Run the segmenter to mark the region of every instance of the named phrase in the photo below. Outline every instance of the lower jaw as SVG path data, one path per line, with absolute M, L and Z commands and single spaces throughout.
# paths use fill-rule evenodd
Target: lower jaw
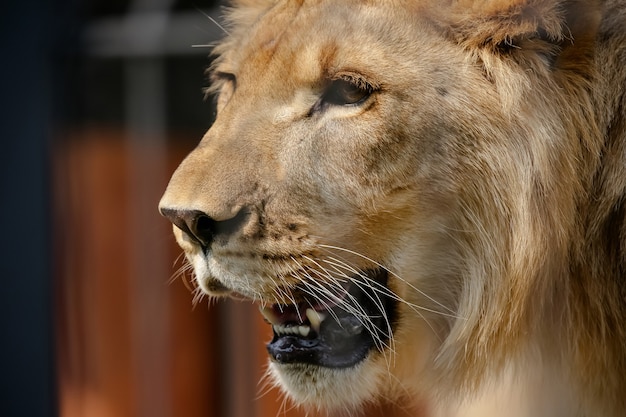
M 314 339 L 307 339 L 291 336 L 274 336 L 273 340 L 267 345 L 268 352 L 273 361 L 284 364 L 308 364 L 333 369 L 343 369 L 353 367 L 367 358 L 370 350 L 374 349 L 374 343 L 370 335 L 365 331 L 355 335 L 349 335 L 342 332 L 335 333 L 331 330 L 322 333 Z M 335 322 L 330 324 L 339 327 Z

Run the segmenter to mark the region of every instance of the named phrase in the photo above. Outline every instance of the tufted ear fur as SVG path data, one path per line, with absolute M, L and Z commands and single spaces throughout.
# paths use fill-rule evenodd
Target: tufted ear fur
M 457 42 L 469 49 L 487 49 L 498 53 L 523 54 L 534 51 L 551 58 L 552 63 L 562 62 L 559 57 L 574 46 L 578 55 L 588 49 L 593 44 L 600 21 L 600 5 L 598 0 L 452 0 L 449 4 L 449 8 L 441 15 L 450 34 Z

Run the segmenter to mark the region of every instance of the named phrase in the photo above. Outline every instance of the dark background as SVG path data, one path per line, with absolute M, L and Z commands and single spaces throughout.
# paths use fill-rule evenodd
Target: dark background
M 2 336 L 0 347 L 0 416 L 108 415 L 83 401 L 76 407 L 63 406 L 68 401 L 62 393 L 67 379 L 77 386 L 92 384 L 90 361 L 109 360 L 103 367 L 114 366 L 116 361 L 128 363 L 124 349 L 118 349 L 113 363 L 97 350 L 109 349 L 105 345 L 93 347 L 84 317 L 93 314 L 89 307 L 79 302 L 85 289 L 97 286 L 77 264 L 90 261 L 82 251 L 89 240 L 104 237 L 90 230 L 89 220 L 75 218 L 93 204 L 100 206 L 107 201 L 80 201 L 86 194 L 81 188 L 92 189 L 99 199 L 99 190 L 87 180 L 75 188 L 73 176 L 82 174 L 75 166 L 94 165 L 107 148 L 124 148 L 124 142 L 132 141 L 150 147 L 150 141 L 160 141 L 162 152 L 180 160 L 212 122 L 211 102 L 203 101 L 204 69 L 209 63 L 209 49 L 195 49 L 184 41 L 165 47 L 160 44 L 148 51 L 140 42 L 131 49 L 127 40 L 143 32 L 141 27 L 117 40 L 118 29 L 105 30 L 100 26 L 121 21 L 131 15 L 140 17 L 159 12 L 171 19 L 181 13 L 195 18 L 197 28 L 182 28 L 197 43 L 210 42 L 220 36 L 203 14 L 219 12 L 217 1 L 148 1 L 106 0 L 74 1 L 36 0 L 27 2 L 7 1 L 0 15 L 0 86 L 0 123 L 2 179 L 0 213 L 2 240 L 0 307 L 0 329 Z M 154 105 L 154 97 L 142 96 L 142 90 L 128 92 L 129 67 L 138 67 L 139 79 L 143 68 L 156 67 L 160 103 Z M 102 402 L 127 401 L 125 406 L 111 408 L 110 415 L 150 415 L 138 402 L 152 400 L 120 400 L 105 390 L 101 374 L 95 391 L 101 391 Z M 126 288 L 119 287 L 113 297 L 100 296 L 101 317 L 123 307 Z M 154 195 L 145 202 L 129 201 L 129 196 L 120 193 L 109 198 L 110 207 L 125 205 L 154 206 Z M 119 213 L 105 228 L 123 228 L 129 213 Z M 208 330 L 215 320 L 203 308 L 199 326 Z M 121 167 L 104 164 L 98 171 L 105 180 L 113 177 L 107 170 L 116 171 Z M 228 414 L 226 407 L 212 405 L 204 408 L 216 415 Z M 191 295 L 185 290 L 185 297 L 182 309 L 192 310 Z M 125 262 L 127 255 L 105 254 L 113 262 Z M 110 160 L 129 159 L 128 150 L 122 150 Z M 186 415 L 171 407 L 160 415 Z M 131 321 L 134 308 L 128 308 L 121 320 Z M 140 109 L 145 105 L 149 112 L 133 114 L 132 105 Z M 134 180 L 128 175 L 111 188 Z M 215 373 L 207 364 L 196 372 Z M 75 151 L 90 144 L 98 149 L 90 151 Z M 129 329 L 119 322 L 115 327 L 126 334 Z M 170 263 L 163 274 L 167 279 L 172 272 Z M 166 179 L 172 169 L 168 166 L 161 176 Z M 116 339 L 116 333 L 108 330 L 107 339 Z M 154 222 L 159 221 L 154 209 L 150 215 Z M 122 281 L 132 280 L 131 274 L 123 274 Z M 73 392 L 74 397 L 85 396 L 83 392 Z M 158 120 L 150 120 L 160 111 Z

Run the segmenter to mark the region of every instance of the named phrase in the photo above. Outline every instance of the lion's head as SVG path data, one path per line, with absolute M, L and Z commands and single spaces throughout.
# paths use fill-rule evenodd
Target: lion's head
M 292 397 L 300 403 L 331 408 L 350 408 L 377 397 L 407 394 L 414 398 L 473 391 L 488 376 L 532 356 L 534 351 L 547 352 L 540 340 L 550 344 L 567 334 L 555 318 L 568 317 L 568 295 L 558 289 L 570 272 L 585 218 L 580 214 L 599 164 L 601 121 L 593 112 L 593 52 L 600 16 L 593 1 L 460 1 L 266 0 L 257 2 L 240 0 L 229 14 L 229 35 L 216 50 L 217 58 L 211 72 L 218 98 L 217 120 L 196 148 L 177 169 L 160 204 L 160 211 L 173 222 L 176 238 L 193 267 L 198 286 L 209 295 L 245 297 L 257 303 L 275 332 L 268 346 L 272 372 Z M 553 352 L 536 356 L 547 362 L 561 355 Z

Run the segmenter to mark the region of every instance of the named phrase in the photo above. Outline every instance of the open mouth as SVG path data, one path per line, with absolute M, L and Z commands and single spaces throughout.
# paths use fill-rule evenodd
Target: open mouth
M 362 275 L 367 277 L 367 283 L 360 277 L 346 283 L 341 292 L 334 291 L 330 297 L 326 291 L 323 296 L 307 297 L 297 304 L 285 305 L 276 304 L 260 310 L 267 321 L 272 325 L 274 336 L 267 346 L 268 353 L 274 361 L 283 364 L 300 363 L 312 364 L 332 368 L 344 368 L 353 366 L 365 359 L 373 349 L 382 350 L 387 344 L 391 336 L 395 313 L 395 301 L 387 287 L 388 275 L 384 269 L 368 270 Z

